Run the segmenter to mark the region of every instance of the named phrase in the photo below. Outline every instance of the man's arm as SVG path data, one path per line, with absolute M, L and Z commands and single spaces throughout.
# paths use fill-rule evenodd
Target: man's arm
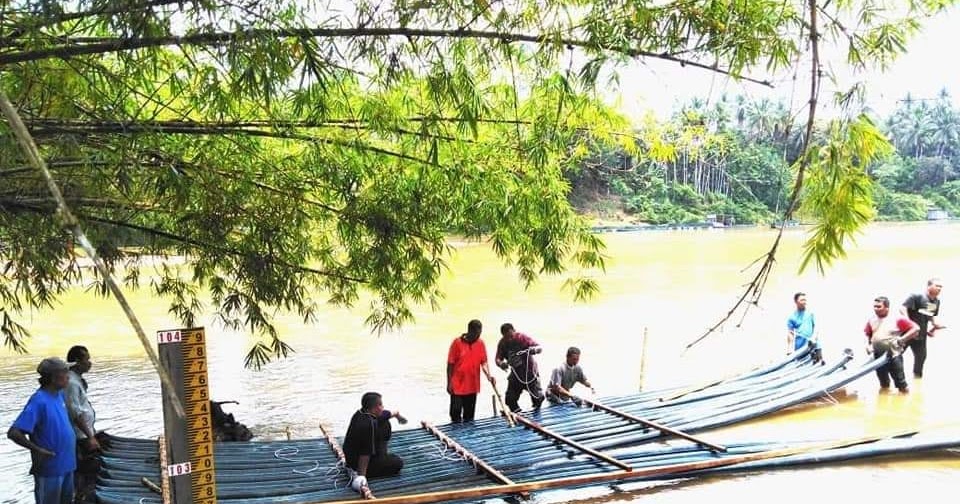
M 913 310 L 915 311 L 919 309 L 919 301 L 920 296 L 915 294 L 908 297 L 904 302 L 899 308 L 899 312 L 901 316 L 905 317 L 909 317 L 908 310 Z
M 530 354 L 538 354 L 542 352 L 542 348 L 533 338 L 528 335 L 524 334 L 524 342 L 527 349 Z
M 92 449 L 99 449 L 99 444 L 95 437 L 95 432 L 92 426 L 92 419 L 85 414 L 81 405 L 81 386 L 72 379 L 71 379 L 64 390 L 65 402 L 69 416 L 73 424 L 86 435 Z
M 12 425 L 8 431 L 7 436 L 9 439 L 18 445 L 38 454 L 42 457 L 53 457 L 55 454 L 51 451 L 39 446 L 30 439 L 28 437 L 24 431 Z
M 787 337 L 788 349 L 792 352 L 794 345 L 796 330 L 798 326 L 795 321 L 793 317 L 789 317 L 787 323 L 788 334 Z
M 359 455 L 357 461 L 357 467 L 356 472 L 362 476 L 366 476 L 367 471 L 370 459 L 370 455 Z
M 591 390 L 591 392 L 595 393 L 595 391 L 590 382 L 582 371 L 581 370 L 580 382 Z
M 897 321 L 898 329 L 902 331 L 901 342 L 907 342 L 915 338 L 919 333 L 919 325 L 907 318 L 901 318 Z
M 503 341 L 502 339 L 497 345 L 497 349 L 495 355 L 495 364 L 502 369 L 506 370 L 508 367 L 505 353 L 506 353 Z
M 448 362 L 447 365 L 447 371 L 446 375 L 447 375 L 446 389 L 448 394 L 453 394 L 452 383 L 452 376 L 454 368 L 454 365 Z
M 555 368 L 551 373 L 550 381 L 548 385 L 548 389 L 552 392 L 558 395 L 562 395 L 561 391 L 564 388 L 561 386 L 562 378 L 562 373 L 560 368 Z
M 488 364 L 485 360 L 481 365 L 481 369 L 491 384 L 491 385 L 495 385 L 496 383 L 495 377 L 491 374 L 490 369 Z

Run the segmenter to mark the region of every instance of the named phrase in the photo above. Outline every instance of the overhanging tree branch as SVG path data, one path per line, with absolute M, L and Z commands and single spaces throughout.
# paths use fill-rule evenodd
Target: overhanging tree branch
M 192 238 L 156 228 L 77 212 L 76 217 L 81 220 L 104 225 L 141 232 L 154 237 L 189 246 L 211 250 L 237 257 L 249 257 L 247 253 L 234 249 Z M 368 283 L 363 279 L 303 266 L 297 265 L 272 257 L 262 256 L 257 257 L 268 263 L 303 272 L 358 283 Z M 0 205 L 18 208 L 50 216 L 52 209 L 48 206 L 41 206 L 14 201 L 6 201 L 0 200 Z
M 82 55 L 101 54 L 147 48 L 179 45 L 214 46 L 264 37 L 277 38 L 346 38 L 389 37 L 497 40 L 505 43 L 524 42 L 540 44 L 552 44 L 605 51 L 626 56 L 659 59 L 710 71 L 772 88 L 770 80 L 754 78 L 722 68 L 714 64 L 705 64 L 694 60 L 677 57 L 668 52 L 656 52 L 635 48 L 602 47 L 598 42 L 557 36 L 550 34 L 532 34 L 466 29 L 443 29 L 396 27 L 356 27 L 352 28 L 317 28 L 253 29 L 234 32 L 219 32 L 201 33 L 179 36 L 114 38 L 108 37 L 75 37 L 56 39 L 61 45 L 46 48 L 23 51 L 13 51 L 0 54 L 0 66 L 16 63 L 55 58 L 64 59 Z M 9 46 L 16 39 L 0 38 L 0 47 Z
M 121 306 L 166 389 L 167 396 L 178 416 L 185 417 L 184 409 L 170 376 L 161 365 L 157 356 L 140 323 L 109 270 L 99 257 L 96 250 L 88 240 L 76 217 L 72 213 L 61 192 L 39 153 L 38 149 L 16 110 L 4 91 L 0 88 L 0 107 L 30 164 L 34 166 L 44 179 L 52 196 L 57 202 L 56 214 L 62 220 L 65 227 L 69 229 L 93 262 L 113 295 Z
M 787 222 L 798 207 L 806 169 L 810 162 L 809 151 L 814 131 L 821 76 L 819 48 L 818 11 L 817 0 L 806 0 L 809 17 L 809 39 L 811 50 L 810 94 L 809 99 L 805 135 L 798 160 L 798 171 L 793 188 L 775 239 L 769 250 L 752 264 L 763 261 L 759 269 L 738 299 L 725 316 L 700 336 L 687 344 L 684 351 L 688 350 L 712 334 L 730 320 L 739 309 L 743 307 L 745 316 L 750 307 L 758 304 L 776 261 L 776 256 Z

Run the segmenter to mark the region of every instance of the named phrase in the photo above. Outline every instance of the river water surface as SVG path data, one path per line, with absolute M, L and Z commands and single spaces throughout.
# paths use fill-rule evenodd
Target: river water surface
M 926 223 L 907 225 L 872 225 L 849 248 L 849 255 L 821 277 L 814 272 L 797 274 L 804 228 L 788 229 L 777 265 L 762 300 L 737 328 L 739 317 L 689 351 L 684 346 L 727 312 L 754 270 L 741 271 L 766 250 L 775 234 L 767 229 L 660 231 L 607 235 L 609 262 L 598 300 L 575 304 L 558 279 L 545 279 L 528 290 L 522 288 L 513 269 L 503 266 L 484 244 L 458 246 L 443 284 L 447 297 L 438 313 L 419 308 L 416 322 L 395 333 L 374 336 L 363 325 L 363 310 L 327 309 L 315 325 L 306 326 L 295 316 L 279 315 L 278 328 L 297 353 L 257 371 L 243 369 L 243 357 L 250 343 L 245 335 L 228 331 L 206 318 L 212 398 L 239 402 L 225 407 L 262 438 L 319 436 L 318 422 L 325 421 L 340 436 L 365 390 L 382 392 L 387 408 L 398 409 L 412 420 L 446 421 L 445 360 L 447 347 L 473 317 L 483 320 L 488 351 L 494 351 L 499 323 L 508 321 L 538 340 L 546 350 L 538 357 L 542 371 L 558 365 L 570 344 L 583 348 L 582 364 L 601 396 L 681 384 L 702 382 L 774 360 L 786 353 L 785 319 L 792 310 L 792 293 L 806 291 L 829 359 L 837 359 L 844 348 L 853 348 L 859 362 L 865 359 L 862 329 L 876 295 L 887 295 L 898 306 L 909 293 L 921 291 L 930 275 L 943 278 L 942 320 L 950 325 L 960 309 L 951 301 L 958 286 L 957 264 L 960 257 L 960 223 Z M 159 384 L 115 301 L 95 298 L 78 287 L 54 310 L 33 314 L 28 324 L 33 333 L 27 357 L 0 350 L 0 425 L 6 430 L 36 386 L 34 367 L 43 356 L 64 354 L 71 344 L 84 344 L 90 349 L 95 364 L 88 377 L 100 429 L 124 436 L 156 437 L 162 430 Z M 674 482 L 614 493 L 605 489 L 558 492 L 539 497 L 539 501 L 700 503 L 707 499 L 749 502 L 803 502 L 854 498 L 882 501 L 956 502 L 960 479 L 960 452 L 945 452 L 911 459 L 891 459 Z M 716 433 L 726 439 L 826 438 L 888 432 L 909 427 L 937 426 L 960 429 L 956 388 L 960 380 L 958 330 L 948 328 L 931 341 L 925 378 L 911 381 L 911 394 L 880 394 L 872 374 L 848 386 L 843 393 Z M 0 503 L 33 502 L 28 453 L 6 439 L 0 441 Z M 139 292 L 131 294 L 135 309 L 148 331 L 177 327 L 162 301 Z M 490 392 L 485 384 L 478 403 L 478 416 L 491 415 Z

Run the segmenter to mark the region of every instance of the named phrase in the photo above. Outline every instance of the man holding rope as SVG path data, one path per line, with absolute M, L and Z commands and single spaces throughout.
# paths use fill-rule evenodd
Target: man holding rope
M 498 344 L 496 355 L 496 363 L 502 369 L 510 371 L 505 399 L 506 405 L 514 413 L 521 411 L 518 401 L 520 396 L 524 390 L 529 392 L 534 410 L 538 410 L 545 398 L 541 387 L 537 365 L 533 355 L 540 353 L 542 349 L 531 337 L 515 330 L 512 324 L 504 323 L 501 327 L 501 338 Z
M 448 351 L 447 366 L 447 391 L 450 396 L 450 405 L 449 412 L 452 423 L 470 422 L 474 420 L 477 396 L 480 390 L 480 373 L 481 369 L 491 384 L 495 386 L 496 381 L 490 372 L 487 360 L 487 351 L 484 343 L 480 338 L 483 326 L 479 320 L 473 319 L 468 324 L 468 331 L 453 341 Z
M 906 344 L 918 334 L 920 328 L 916 323 L 905 317 L 889 316 L 889 298 L 882 296 L 875 298 L 873 305 L 875 316 L 868 321 L 864 329 L 868 344 L 867 348 L 868 352 L 872 352 L 875 358 L 887 356 L 887 362 L 876 371 L 882 390 L 889 389 L 891 376 L 895 385 L 901 393 L 908 393 L 909 389 L 904 374 L 902 353 Z

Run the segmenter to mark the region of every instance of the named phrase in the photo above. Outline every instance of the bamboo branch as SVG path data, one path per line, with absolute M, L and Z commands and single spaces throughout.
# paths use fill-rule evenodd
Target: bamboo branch
M 429 160 L 356 141 L 346 141 L 299 134 L 260 130 L 256 129 L 226 128 L 217 126 L 205 127 L 161 125 L 149 126 L 138 124 L 115 123 L 110 125 L 96 126 L 69 127 L 55 126 L 32 130 L 35 135 L 66 134 L 134 134 L 138 133 L 151 134 L 159 133 L 193 135 L 239 135 L 311 142 L 361 150 L 436 167 L 442 167 Z
M 154 228 L 85 214 L 77 212 L 76 216 L 81 220 L 142 232 L 155 237 L 194 247 L 208 249 L 238 257 L 247 256 L 241 251 Z M 363 279 L 308 267 L 296 265 L 270 257 L 259 255 L 259 258 L 268 263 L 300 271 L 357 283 L 368 283 Z M 5 203 L 9 205 L 38 213 L 47 213 L 47 210 L 41 207 L 14 203 Z
M 10 125 L 28 160 L 43 177 L 51 194 L 57 201 L 56 214 L 71 232 L 97 268 L 109 289 L 122 308 L 167 391 L 168 399 L 179 417 L 185 418 L 184 409 L 170 376 L 162 366 L 139 321 L 109 270 L 97 254 L 96 250 L 87 238 L 76 217 L 71 211 L 56 182 L 47 168 L 34 141 L 15 108 L 4 91 L 0 88 L 0 109 Z
M 786 207 L 775 239 L 770 249 L 762 257 L 763 263 L 734 305 L 730 309 L 724 317 L 685 347 L 685 352 L 712 334 L 730 320 L 740 307 L 745 307 L 743 314 L 744 318 L 749 307 L 758 304 L 776 261 L 776 255 L 783 236 L 786 224 L 798 206 L 806 168 L 810 165 L 809 151 L 813 136 L 820 84 L 819 34 L 817 20 L 818 7 L 817 0 L 808 0 L 807 7 L 809 11 L 809 40 L 811 47 L 811 60 L 810 93 L 805 133 L 798 160 L 798 172 L 790 198 Z M 739 327 L 743 319 L 736 325 Z
M 770 81 L 750 77 L 712 65 L 678 57 L 665 52 L 658 53 L 637 48 L 604 48 L 594 41 L 557 37 L 551 34 L 532 34 L 466 29 L 451 29 L 396 27 L 361 27 L 348 28 L 313 28 L 251 29 L 234 32 L 219 32 L 199 33 L 181 36 L 139 37 L 73 37 L 57 39 L 62 45 L 40 49 L 11 52 L 0 55 L 0 66 L 15 63 L 55 58 L 65 59 L 80 55 L 101 54 L 147 48 L 177 45 L 224 45 L 261 37 L 278 38 L 348 38 L 385 37 L 475 39 L 500 41 L 506 43 L 523 42 L 569 46 L 621 54 L 627 56 L 660 59 L 725 75 L 772 88 Z M 0 45 L 9 44 L 10 38 L 0 39 Z

